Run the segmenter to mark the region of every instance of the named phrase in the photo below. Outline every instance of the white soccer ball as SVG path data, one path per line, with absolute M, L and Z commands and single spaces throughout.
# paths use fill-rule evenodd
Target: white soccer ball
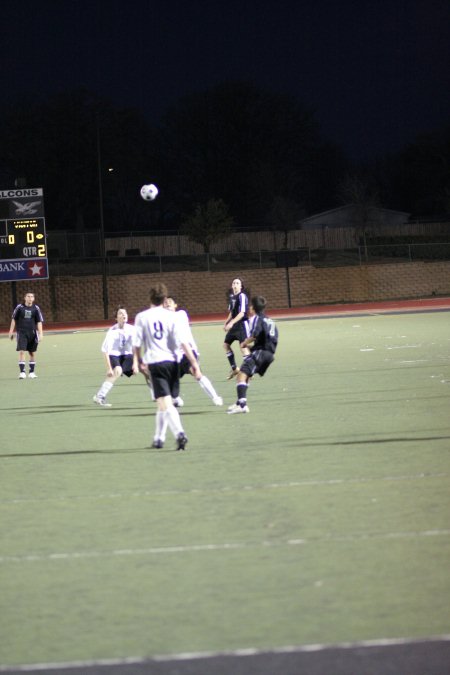
M 140 194 L 143 199 L 147 201 L 153 201 L 157 196 L 159 191 L 155 184 L 147 184 L 142 186 L 140 190 Z

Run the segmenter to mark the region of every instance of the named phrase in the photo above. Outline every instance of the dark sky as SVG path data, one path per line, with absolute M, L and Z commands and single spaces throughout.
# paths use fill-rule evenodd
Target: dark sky
M 368 159 L 402 147 L 420 133 L 438 129 L 450 120 L 450 6 L 448 0 L 244 0 L 104 0 L 4 0 L 0 15 L 2 25 L 0 43 L 3 101 L 12 102 L 20 96 L 25 101 L 82 85 L 117 104 L 139 108 L 154 122 L 164 110 L 184 94 L 205 89 L 230 78 L 250 81 L 269 90 L 290 93 L 315 111 L 323 136 L 341 145 L 353 159 Z

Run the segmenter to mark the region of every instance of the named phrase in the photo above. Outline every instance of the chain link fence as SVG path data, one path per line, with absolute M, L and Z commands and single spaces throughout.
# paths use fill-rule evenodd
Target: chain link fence
M 164 273 L 176 271 L 222 271 L 243 268 L 247 269 L 260 268 L 309 266 L 320 267 L 333 267 L 404 262 L 450 260 L 450 243 L 431 242 L 426 244 L 368 245 L 345 248 L 303 248 L 278 250 L 228 251 L 223 253 L 166 255 L 142 254 L 139 249 L 129 249 L 125 255 L 107 254 L 103 260 L 102 255 L 87 255 L 92 252 L 85 249 L 85 254 L 65 257 L 54 257 L 49 253 L 49 262 L 50 274 L 58 276 L 100 274 L 105 272 L 107 276 L 146 273 Z

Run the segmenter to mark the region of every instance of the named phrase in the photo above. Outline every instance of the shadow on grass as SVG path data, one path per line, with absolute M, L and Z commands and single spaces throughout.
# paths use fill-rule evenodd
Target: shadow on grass
M 100 413 L 101 407 L 85 404 L 77 404 L 73 405 L 59 405 L 41 406 L 33 408 L 28 407 L 27 409 L 19 408 L 6 408 L 0 409 L 5 412 L 21 414 L 19 416 L 41 414 L 52 414 L 68 412 L 90 411 L 96 414 L 107 414 L 105 413 Z M 129 413 L 134 410 L 134 414 L 145 415 L 149 412 L 153 412 L 153 408 L 142 408 L 142 412 L 140 413 L 136 411 L 136 407 L 129 407 L 117 406 L 112 405 L 110 409 L 109 407 L 104 407 L 103 410 L 109 410 L 115 413 L 120 411 Z
M 442 440 L 446 440 L 450 439 L 450 435 L 442 435 L 444 436 L 405 437 L 377 439 L 372 438 L 356 440 L 338 440 L 322 442 L 312 441 L 310 442 L 306 440 L 301 441 L 297 438 L 290 441 L 283 440 L 283 445 L 290 444 L 298 448 L 313 447 L 326 447 L 341 446 L 382 444 L 389 443 L 421 442 L 425 442 Z
M 86 450 L 82 450 L 47 452 L 11 453 L 13 454 L 0 454 L 0 460 L 4 458 L 13 458 L 36 457 L 52 456 L 56 457 L 60 456 L 83 455 L 122 454 L 127 453 L 146 453 L 157 454 L 169 451 L 171 450 L 168 448 L 156 449 L 149 446 L 139 448 L 113 449 Z

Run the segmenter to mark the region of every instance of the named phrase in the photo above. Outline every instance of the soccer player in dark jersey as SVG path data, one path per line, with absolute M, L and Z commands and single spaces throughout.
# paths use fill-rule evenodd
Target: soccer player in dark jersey
M 237 402 L 228 408 L 227 414 L 248 413 L 249 409 L 247 405 L 247 392 L 249 380 L 256 374 L 263 376 L 273 361 L 278 342 L 278 330 L 273 320 L 265 315 L 266 299 L 261 296 L 254 296 L 251 301 L 250 335 L 243 343 L 243 347 L 250 347 L 250 355 L 246 356 L 237 375 Z
M 248 348 L 243 347 L 243 343 L 249 335 L 248 322 L 248 297 L 245 292 L 243 283 L 240 278 L 234 278 L 232 283 L 228 307 L 229 312 L 224 325 L 224 330 L 226 333 L 224 341 L 224 347 L 231 370 L 227 379 L 231 379 L 238 374 L 239 368 L 237 367 L 234 353 L 231 347 L 234 341 L 238 341 L 240 345 L 243 356 L 250 354 Z
M 9 336 L 12 341 L 16 331 L 16 351 L 19 352 L 19 379 L 26 379 L 25 360 L 25 353 L 28 352 L 29 356 L 29 377 L 33 379 L 37 377 L 35 370 L 35 356 L 38 346 L 43 337 L 43 316 L 39 306 L 35 304 L 35 295 L 31 292 L 27 292 L 24 297 L 24 302 L 16 306 L 13 313 L 9 331 Z

